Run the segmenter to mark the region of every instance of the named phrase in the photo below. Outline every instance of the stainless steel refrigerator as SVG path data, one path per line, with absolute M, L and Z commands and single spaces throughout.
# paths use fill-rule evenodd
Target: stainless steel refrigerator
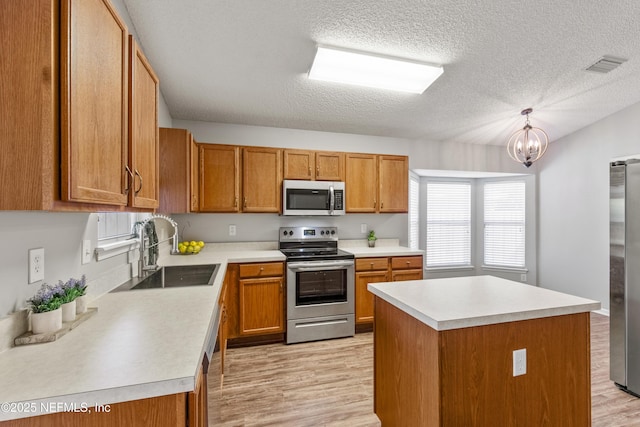
M 640 397 L 640 159 L 623 160 L 610 163 L 610 377 L 621 389 Z

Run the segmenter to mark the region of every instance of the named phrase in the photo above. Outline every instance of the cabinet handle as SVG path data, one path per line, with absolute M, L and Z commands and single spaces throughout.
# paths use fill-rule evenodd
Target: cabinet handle
M 384 207 L 384 203 L 382 202 L 381 201 L 380 208 L 382 209 Z
M 135 169 L 135 175 L 137 175 L 139 177 L 140 185 L 138 189 L 133 191 L 136 196 L 141 190 L 143 186 L 143 180 L 141 175 L 137 169 Z
M 375 198 L 374 201 L 373 207 L 376 208 L 377 202 L 377 201 Z
M 264 271 L 264 267 L 260 267 L 260 271 Z
M 319 175 L 320 173 L 319 167 L 320 166 L 316 167 L 316 175 Z
M 410 261 L 406 261 L 406 264 L 409 265 L 410 263 Z
M 237 208 L 238 206 L 238 197 L 235 197 L 234 202 L 234 207 Z
M 281 281 L 279 283 L 280 287 L 280 291 L 282 294 L 283 290 L 283 282 Z
M 308 170 L 308 174 L 311 175 L 312 169 L 309 165 Z
M 243 199 L 243 208 L 246 208 L 247 206 L 247 200 L 245 196 Z
M 125 165 L 125 169 L 127 173 L 128 173 L 130 177 L 132 182 L 134 181 L 134 176 L 131 170 L 128 166 L 129 165 Z M 127 184 L 124 190 L 124 194 L 127 196 L 130 190 L 129 181 L 127 178 Z

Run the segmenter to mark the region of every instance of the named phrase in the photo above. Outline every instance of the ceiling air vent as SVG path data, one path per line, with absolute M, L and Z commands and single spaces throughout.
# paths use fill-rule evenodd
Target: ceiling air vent
M 592 65 L 587 68 L 586 67 L 586 71 L 591 71 L 601 73 L 607 73 L 618 67 L 618 66 L 627 61 L 627 59 L 619 58 L 611 56 L 604 56 Z

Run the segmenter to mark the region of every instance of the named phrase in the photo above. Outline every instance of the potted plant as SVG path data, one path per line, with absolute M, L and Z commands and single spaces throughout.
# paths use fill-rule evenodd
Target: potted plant
M 59 281 L 58 287 L 61 291 L 59 296 L 62 301 L 62 318 L 63 322 L 71 322 L 75 320 L 77 308 L 77 298 L 81 296 L 86 289 L 86 287 L 84 275 L 81 280 L 71 278 L 66 282 Z
M 375 231 L 373 230 L 372 229 L 369 233 L 367 238 L 369 247 L 375 247 L 375 243 L 377 239 L 377 238 L 375 235 Z
M 62 328 L 62 312 L 61 308 L 62 302 L 60 295 L 62 291 L 58 286 L 44 284 L 32 298 L 27 301 L 30 304 L 32 332 L 35 334 L 40 334 L 54 332 Z
M 87 308 L 87 302 L 88 304 L 86 293 L 87 286 L 86 283 L 86 279 L 85 275 L 82 275 L 80 280 L 76 280 L 74 285 L 77 292 L 76 305 L 76 314 L 81 314 L 86 312 Z

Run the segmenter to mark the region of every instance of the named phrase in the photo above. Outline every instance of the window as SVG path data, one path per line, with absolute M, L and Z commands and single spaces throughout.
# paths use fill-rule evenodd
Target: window
M 420 188 L 419 179 L 417 176 L 411 175 L 409 182 L 409 201 L 408 224 L 409 228 L 408 233 L 409 248 L 418 250 L 419 246 L 419 186 Z
M 133 227 L 138 214 L 125 212 L 103 212 L 97 213 L 98 219 L 98 240 L 117 239 L 129 238 L 133 233 Z
M 471 182 L 439 182 L 433 181 L 427 183 L 427 221 L 426 244 L 426 267 L 471 266 Z
M 489 266 L 520 268 L 525 268 L 525 181 L 500 181 L 498 182 L 488 182 L 484 184 L 484 265 Z

